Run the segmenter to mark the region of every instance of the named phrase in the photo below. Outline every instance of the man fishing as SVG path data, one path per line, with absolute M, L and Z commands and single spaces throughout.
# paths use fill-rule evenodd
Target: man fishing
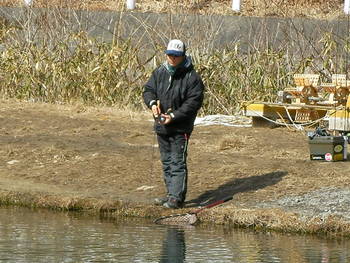
M 182 207 L 186 198 L 187 188 L 187 149 L 190 136 L 193 130 L 195 119 L 198 111 L 202 105 L 204 94 L 204 85 L 199 74 L 195 71 L 190 57 L 186 55 L 186 45 L 180 40 L 174 39 L 169 42 L 165 52 L 167 61 L 154 70 L 149 80 L 144 86 L 143 98 L 146 105 L 151 109 L 155 120 L 154 127 L 157 137 L 163 170 L 163 174 L 167 192 L 167 196 L 155 198 L 155 204 L 174 209 Z

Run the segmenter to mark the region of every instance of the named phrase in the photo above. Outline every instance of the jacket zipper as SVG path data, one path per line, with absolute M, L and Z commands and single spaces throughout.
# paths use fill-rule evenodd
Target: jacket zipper
M 172 84 L 172 80 L 173 80 L 171 75 L 170 74 L 169 80 L 169 84 L 166 90 L 166 93 L 169 91 Z

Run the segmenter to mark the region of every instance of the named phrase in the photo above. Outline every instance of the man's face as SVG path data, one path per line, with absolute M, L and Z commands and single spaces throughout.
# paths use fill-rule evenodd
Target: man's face
M 174 67 L 175 67 L 181 63 L 184 59 L 184 56 L 180 56 L 166 55 L 167 59 L 167 61 L 169 64 L 170 65 Z

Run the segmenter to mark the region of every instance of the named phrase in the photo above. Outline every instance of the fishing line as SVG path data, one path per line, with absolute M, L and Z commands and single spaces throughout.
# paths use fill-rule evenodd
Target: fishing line
M 154 175 L 154 168 L 155 156 L 155 152 L 157 137 L 157 135 L 154 131 L 153 142 L 151 146 L 152 148 L 151 158 L 149 159 L 151 160 L 150 175 L 152 178 Z
M 346 51 L 345 54 L 345 85 L 348 90 L 348 85 L 347 81 L 348 77 L 348 72 L 347 74 L 348 66 L 348 59 L 349 47 L 349 43 L 350 31 L 349 33 L 350 27 L 350 22 L 349 15 L 347 12 L 347 30 L 346 47 L 347 47 L 345 51 Z M 347 132 L 348 131 L 348 127 L 349 123 L 348 124 L 349 119 L 347 106 L 350 94 L 349 96 L 349 93 L 346 101 L 345 112 L 345 123 L 344 128 Z

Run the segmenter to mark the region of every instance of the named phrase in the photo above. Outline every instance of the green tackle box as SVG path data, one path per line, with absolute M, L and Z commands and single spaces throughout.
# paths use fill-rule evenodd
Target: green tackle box
M 309 137 L 310 159 L 313 160 L 336 161 L 343 161 L 347 159 L 347 140 L 342 136 L 315 136 L 313 137 Z

